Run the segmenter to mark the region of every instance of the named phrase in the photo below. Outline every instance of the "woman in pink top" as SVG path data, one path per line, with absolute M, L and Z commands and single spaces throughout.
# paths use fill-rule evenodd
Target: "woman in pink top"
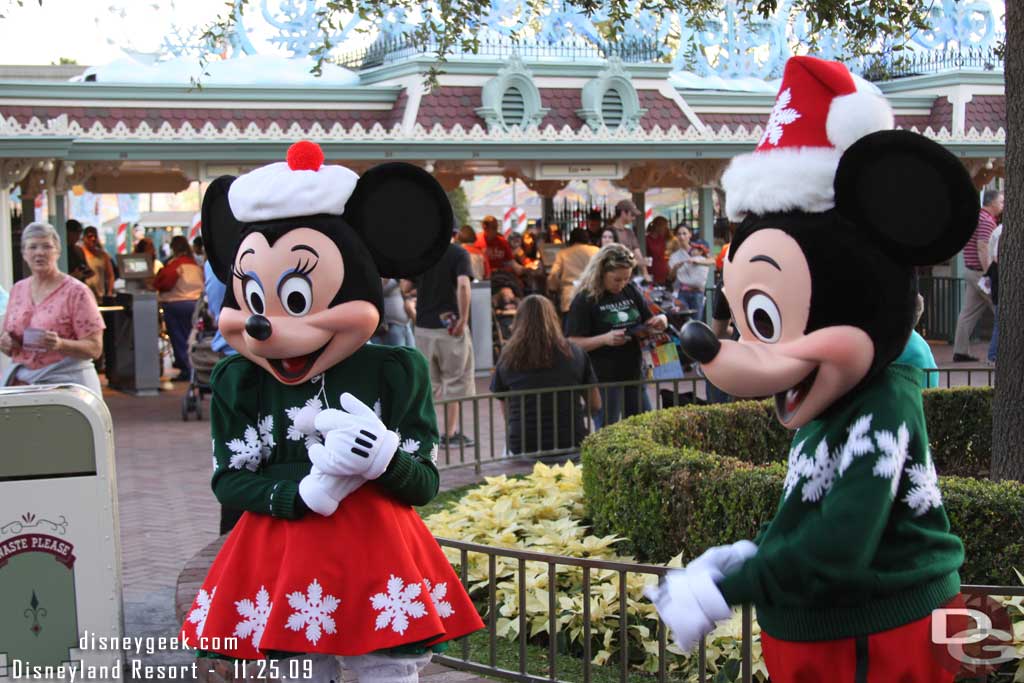
M 89 286 L 59 271 L 57 264 L 61 247 L 59 235 L 50 224 L 35 222 L 25 228 L 21 237 L 22 254 L 31 269 L 31 276 L 18 282 L 13 286 L 0 337 L 0 352 L 11 357 L 13 364 L 4 375 L 0 385 L 71 383 L 79 384 L 102 396 L 99 378 L 91 361 L 101 356 L 103 321 Z

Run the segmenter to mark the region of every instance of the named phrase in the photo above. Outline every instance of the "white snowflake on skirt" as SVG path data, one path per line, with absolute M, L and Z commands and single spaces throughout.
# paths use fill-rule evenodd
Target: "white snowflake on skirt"
M 300 591 L 296 591 L 287 595 L 289 605 L 296 611 L 287 619 L 286 627 L 293 631 L 298 631 L 305 627 L 305 636 L 314 646 L 323 634 L 336 634 L 336 627 L 334 619 L 330 616 L 338 607 L 340 603 L 339 599 L 331 595 L 323 596 L 323 588 L 315 578 L 309 585 L 305 594 Z
M 403 634 L 410 624 L 410 618 L 421 618 L 426 615 L 425 605 L 417 599 L 421 594 L 423 586 L 419 583 L 412 583 L 408 585 L 399 577 L 391 575 L 387 583 L 387 593 L 377 593 L 370 598 L 373 609 L 379 612 L 376 619 L 375 630 L 380 630 L 390 626 L 395 633 Z
M 244 639 L 251 637 L 251 641 L 254 648 L 258 649 L 261 638 L 265 629 L 272 606 L 268 593 L 264 586 L 261 586 L 255 597 L 255 602 L 246 598 L 235 603 L 238 613 L 243 619 L 235 627 L 234 636 Z
M 208 594 L 205 589 L 200 589 L 196 599 L 196 606 L 190 613 L 188 617 L 188 621 L 196 625 L 196 630 L 197 636 L 201 637 L 204 629 L 206 620 L 208 616 L 211 604 L 216 592 L 216 585 Z
M 447 592 L 447 583 L 443 582 L 439 583 L 435 586 L 432 585 L 429 579 L 423 579 L 429 595 L 439 616 L 443 618 L 447 618 L 453 615 L 454 611 L 450 603 L 444 600 Z

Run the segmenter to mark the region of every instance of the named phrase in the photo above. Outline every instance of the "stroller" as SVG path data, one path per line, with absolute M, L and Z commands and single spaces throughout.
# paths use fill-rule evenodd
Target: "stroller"
M 188 421 L 190 414 L 194 414 L 197 420 L 202 420 L 202 395 L 211 393 L 210 378 L 213 368 L 225 355 L 212 350 L 212 342 L 217 330 L 212 316 L 209 311 L 205 291 L 197 302 L 193 316 L 192 327 L 188 342 L 188 351 L 191 367 L 190 382 L 182 399 L 181 412 L 183 421 Z

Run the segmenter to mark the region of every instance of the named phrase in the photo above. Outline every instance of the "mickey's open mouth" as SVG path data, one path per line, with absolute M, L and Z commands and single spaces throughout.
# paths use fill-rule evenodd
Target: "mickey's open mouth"
M 789 389 L 775 394 L 775 402 L 776 410 L 780 420 L 783 424 L 788 423 L 799 409 L 809 393 L 818 373 L 818 368 L 815 368 L 809 375 L 796 385 Z
M 303 377 L 312 367 L 315 362 L 326 348 L 326 344 L 314 352 L 300 356 L 290 358 L 276 359 L 266 359 L 271 367 L 281 380 L 285 382 L 293 382 Z

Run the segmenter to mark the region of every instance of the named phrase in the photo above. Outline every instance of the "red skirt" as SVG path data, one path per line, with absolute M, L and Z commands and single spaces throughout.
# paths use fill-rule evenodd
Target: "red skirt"
M 238 659 L 262 659 L 269 653 L 314 653 L 353 656 L 415 643 L 430 646 L 465 635 L 484 627 L 480 617 L 445 555 L 414 509 L 396 501 L 369 483 L 346 498 L 330 518 L 311 513 L 296 521 L 277 519 L 263 514 L 245 513 L 219 552 L 182 626 L 181 637 L 192 647 Z

